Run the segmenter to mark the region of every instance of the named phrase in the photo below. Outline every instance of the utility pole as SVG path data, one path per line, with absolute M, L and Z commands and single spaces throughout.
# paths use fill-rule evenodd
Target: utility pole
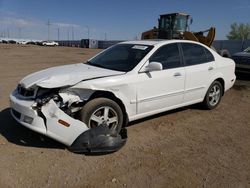
M 68 46 L 70 46 L 69 37 L 70 37 L 69 34 L 70 36 L 69 29 L 68 27 L 67 32 L 68 42 Z
M 74 42 L 74 27 L 72 25 L 72 39 Z
M 7 30 L 7 38 L 10 38 L 10 33 L 8 27 Z
M 60 30 L 58 26 L 58 42 L 60 39 Z
M 90 31 L 89 26 L 87 26 L 88 36 L 88 40 L 90 37 Z
M 107 33 L 105 31 L 105 42 L 107 39 Z
M 48 30 L 48 42 L 50 39 L 50 26 L 51 24 L 49 18 L 48 20 L 48 24 L 47 22 Z
M 18 36 L 20 40 L 21 38 L 21 28 L 19 26 L 18 31 Z
M 70 38 L 69 37 L 69 29 L 67 29 L 67 36 L 68 42 Z

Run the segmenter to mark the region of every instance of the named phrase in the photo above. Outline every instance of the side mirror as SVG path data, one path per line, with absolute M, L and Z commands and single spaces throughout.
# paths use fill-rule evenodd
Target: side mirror
M 162 64 L 158 62 L 151 62 L 145 67 L 144 71 L 146 72 L 159 71 L 163 69 Z
M 191 16 L 189 24 L 190 26 L 193 22 L 193 18 Z
M 187 23 L 187 30 L 190 31 L 190 24 L 191 26 L 193 22 L 193 18 L 191 16 Z

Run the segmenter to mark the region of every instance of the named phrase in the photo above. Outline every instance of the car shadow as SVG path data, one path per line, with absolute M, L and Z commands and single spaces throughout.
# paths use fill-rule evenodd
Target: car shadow
M 141 123 L 145 121 L 152 120 L 160 117 L 165 116 L 179 112 L 181 112 L 185 111 L 189 109 L 200 110 L 207 110 L 203 108 L 202 107 L 200 104 L 195 104 L 193 105 L 188 106 L 175 109 L 164 112 L 150 116 L 137 120 L 131 122 L 126 126 L 128 127 L 133 126 L 137 124 Z
M 250 86 L 250 72 L 248 73 L 242 73 L 236 72 L 236 81 L 233 87 L 233 89 L 240 91 L 243 90 L 249 90 Z
M 236 72 L 236 74 L 237 80 L 246 81 L 250 81 L 250 72 L 248 73 L 242 73 Z
M 10 108 L 6 108 L 0 112 L 0 120 L 1 124 L 0 129 L 0 134 L 4 137 L 11 143 L 13 143 L 17 145 L 28 147 L 47 148 L 60 149 L 64 149 L 67 147 L 47 137 L 30 130 L 27 128 L 21 125 L 13 119 L 10 113 Z
M 13 118 L 10 113 L 10 108 L 6 108 L 0 112 L 0 119 L 1 123 L 0 130 L 0 134 L 8 140 L 8 142 L 18 145 L 28 147 L 44 148 L 57 149 L 64 149 L 68 148 L 64 145 L 45 136 L 35 132 L 21 125 L 13 119 Z M 191 108 L 194 109 L 200 109 L 198 105 L 194 105 L 186 107 L 185 107 L 165 112 L 148 117 L 138 120 L 134 121 L 130 123 L 126 126 L 127 128 L 148 120 L 150 120 L 163 116 L 179 112 L 184 111 Z M 97 155 L 95 154 L 87 154 L 90 155 Z

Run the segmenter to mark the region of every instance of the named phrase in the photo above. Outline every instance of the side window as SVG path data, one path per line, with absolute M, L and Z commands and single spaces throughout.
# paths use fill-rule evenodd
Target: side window
M 188 66 L 205 63 L 209 62 L 214 60 L 214 58 L 212 54 L 205 48 L 204 47 L 197 44 L 187 43 L 182 43 L 182 47 L 184 58 L 186 65 L 187 66 Z
M 175 44 L 169 44 L 165 46 L 164 46 L 159 49 L 153 54 L 149 60 L 151 62 L 160 62 L 162 65 L 164 70 L 165 69 L 169 69 L 179 67 L 181 66 L 181 64 L 179 52 L 178 46 L 175 42 Z
M 215 60 L 214 57 L 210 51 L 205 48 L 204 47 L 207 58 L 207 62 L 210 62 Z

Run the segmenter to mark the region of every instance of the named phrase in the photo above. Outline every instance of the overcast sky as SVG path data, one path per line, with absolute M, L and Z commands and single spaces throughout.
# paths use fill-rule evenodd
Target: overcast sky
M 50 29 L 50 39 L 57 39 L 59 34 L 59 39 L 80 39 L 88 37 L 98 39 L 105 39 L 105 35 L 108 40 L 119 39 L 130 40 L 140 36 L 141 32 L 152 28 L 157 25 L 157 19 L 160 14 L 176 12 L 184 12 L 190 14 L 193 19 L 193 23 L 190 28 L 191 31 L 205 30 L 212 26 L 217 27 L 217 32 L 216 39 L 225 39 L 230 29 L 230 25 L 234 22 L 241 23 L 250 23 L 250 0 L 198 0 L 177 0 L 179 1 L 169 0 L 106 0 L 43 0 L 0 0 L 0 35 L 9 36 L 13 38 L 25 38 L 42 39 L 44 40 L 48 38 L 48 28 L 47 24 L 49 19 L 51 24 Z

